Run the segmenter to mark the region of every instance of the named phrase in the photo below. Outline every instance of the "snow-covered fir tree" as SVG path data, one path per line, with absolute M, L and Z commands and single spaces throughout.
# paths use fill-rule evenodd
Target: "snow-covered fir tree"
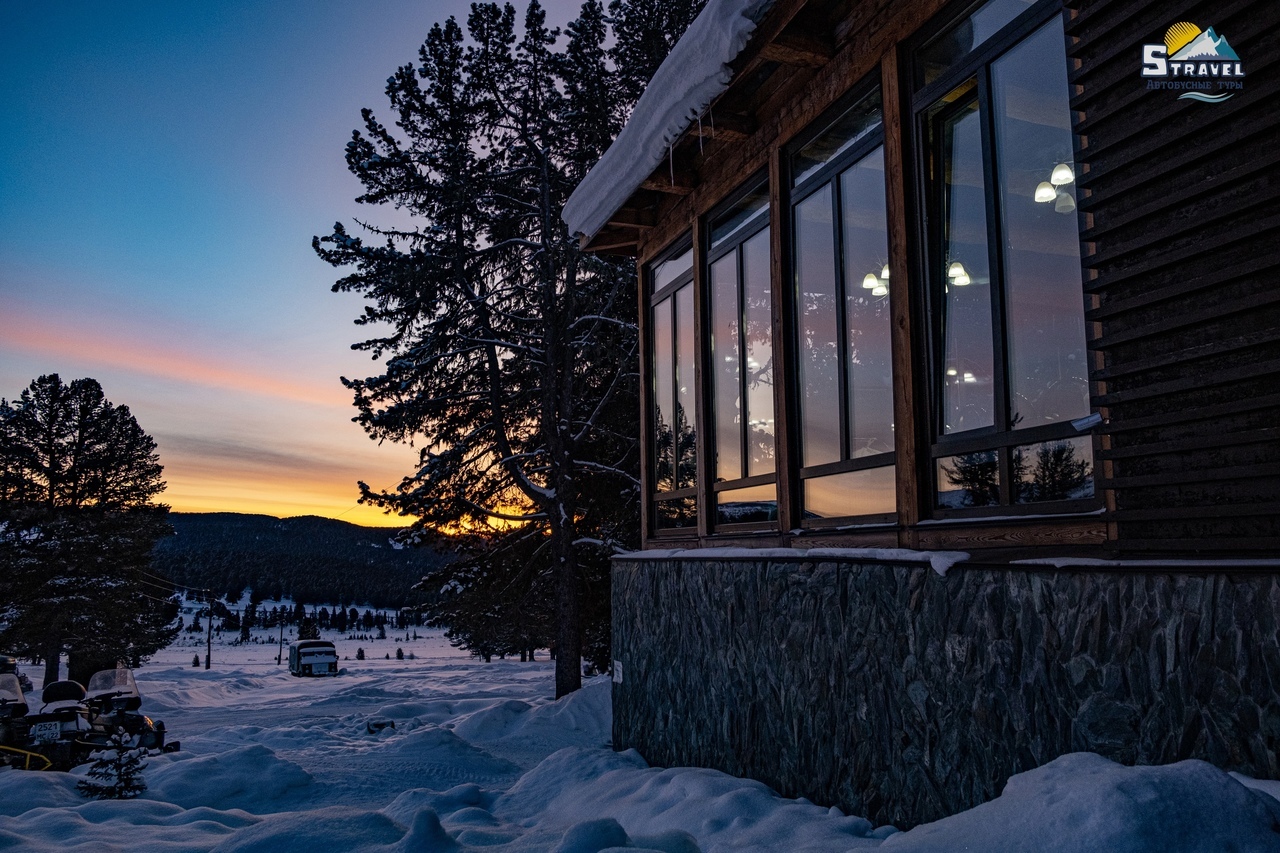
M 120 728 L 110 738 L 108 747 L 93 754 L 94 760 L 87 773 L 87 777 L 77 783 L 78 790 L 87 797 L 97 799 L 128 799 L 135 798 L 146 790 L 146 785 L 141 775 L 147 764 L 142 760 L 145 750 L 131 745 L 129 736 Z

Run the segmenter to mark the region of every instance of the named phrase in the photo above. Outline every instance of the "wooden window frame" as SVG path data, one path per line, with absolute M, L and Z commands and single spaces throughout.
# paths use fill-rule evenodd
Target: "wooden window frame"
M 837 330 L 842 342 L 847 325 L 845 300 L 849 283 L 845 280 L 840 175 L 880 147 L 885 161 L 886 198 L 885 221 L 888 263 L 893 266 L 892 197 L 895 192 L 888 164 L 890 128 L 887 123 L 885 99 L 889 92 L 884 86 L 878 66 L 781 148 L 782 178 L 786 191 L 783 207 L 785 214 L 784 241 L 788 249 L 782 290 L 788 302 L 787 344 L 794 355 L 781 383 L 794 404 L 788 411 L 794 436 L 793 451 L 788 460 L 793 469 L 794 504 L 798 513 L 792 526 L 814 532 L 836 527 L 896 527 L 900 518 L 901 491 L 895 486 L 895 512 L 804 519 L 804 481 L 832 475 L 898 466 L 900 442 L 909 437 L 895 435 L 895 450 L 874 456 L 849 458 L 848 364 L 842 348 L 837 369 L 840 460 L 804 467 L 800 415 L 801 399 L 799 325 L 795 304 L 796 248 L 796 207 L 825 186 L 831 186 L 832 224 L 835 258 Z M 843 115 L 877 92 L 880 98 L 880 127 L 796 183 L 792 174 L 792 159 L 798 152 L 832 127 Z M 901 357 L 895 348 L 891 356 L 895 378 L 900 368 Z M 894 312 L 894 288 L 889 288 L 891 331 Z M 895 424 L 898 419 L 895 400 Z
M 1098 441 L 1093 439 L 1094 497 L 1075 500 L 1014 503 L 1011 456 L 1015 447 L 1089 436 L 1089 431 L 1077 431 L 1071 420 L 1015 430 L 1001 426 L 1009 421 L 1009 383 L 1006 375 L 1008 346 L 1005 277 L 994 141 L 994 115 L 990 101 L 992 64 L 1056 16 L 1068 23 L 1062 0 L 1042 0 L 1023 11 L 931 83 L 921 85 L 914 57 L 919 49 L 982 6 L 983 2 L 968 3 L 929 23 L 904 45 L 904 56 L 908 57 L 906 78 L 912 87 L 902 130 L 911 137 L 908 149 L 914 162 L 913 180 L 907 194 L 914 211 L 915 235 L 922 250 L 913 257 L 913 276 L 922 286 L 923 330 L 922 340 L 926 410 L 920 413 L 924 434 L 920 476 L 923 514 L 934 519 L 979 520 L 985 517 L 1090 514 L 1103 507 Z M 941 251 L 939 225 L 931 221 L 940 207 L 941 183 L 929 181 L 928 159 L 941 157 L 941 140 L 933 139 L 930 125 L 973 100 L 965 97 L 929 116 L 929 109 L 968 79 L 974 79 L 981 124 L 989 267 L 992 279 L 993 425 L 944 436 L 942 428 L 941 354 L 944 346 L 940 307 L 931 278 Z M 979 451 L 997 452 L 1000 503 L 976 507 L 946 508 L 936 506 L 938 460 Z M 1082 271 L 1081 314 L 1085 312 Z

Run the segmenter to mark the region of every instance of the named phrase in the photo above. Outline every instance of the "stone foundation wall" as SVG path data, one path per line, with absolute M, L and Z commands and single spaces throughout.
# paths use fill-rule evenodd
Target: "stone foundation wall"
M 626 559 L 613 563 L 613 648 L 623 679 L 613 687 L 614 747 L 635 748 L 652 764 L 705 766 L 762 780 L 786 796 L 801 796 L 904 828 L 972 807 L 998 795 L 1008 777 L 1071 751 L 1092 751 L 1124 763 L 1164 763 L 1195 757 L 1260 778 L 1280 779 L 1280 573 L 1183 573 L 956 568 L 942 578 L 927 566 L 777 559 Z

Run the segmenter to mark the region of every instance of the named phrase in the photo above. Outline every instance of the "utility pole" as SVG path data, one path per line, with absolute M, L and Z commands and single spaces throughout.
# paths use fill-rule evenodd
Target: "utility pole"
M 212 603 L 212 596 L 210 590 L 205 590 L 206 598 L 208 605 L 208 618 L 206 644 L 205 670 L 211 669 L 211 643 L 213 614 Z

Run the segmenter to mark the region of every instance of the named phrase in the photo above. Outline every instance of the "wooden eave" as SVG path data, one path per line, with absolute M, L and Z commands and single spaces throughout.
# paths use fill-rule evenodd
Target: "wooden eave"
M 750 40 L 731 65 L 732 79 L 727 89 L 693 122 L 673 145 L 667 162 L 660 164 L 622 206 L 609 217 L 606 227 L 581 245 L 584 251 L 636 256 L 647 233 L 680 201 L 691 195 L 701 182 L 700 166 L 727 146 L 743 143 L 760 130 L 755 113 L 766 98 L 760 97 L 778 89 L 777 72 L 782 69 L 815 69 L 826 63 L 836 52 L 831 29 L 807 20 L 816 16 L 806 8 L 828 5 L 814 0 L 779 0 L 758 24 Z

